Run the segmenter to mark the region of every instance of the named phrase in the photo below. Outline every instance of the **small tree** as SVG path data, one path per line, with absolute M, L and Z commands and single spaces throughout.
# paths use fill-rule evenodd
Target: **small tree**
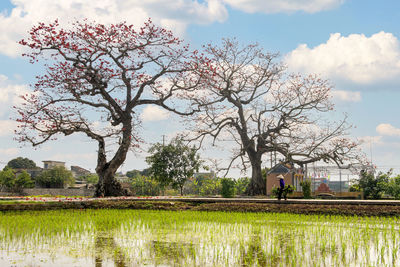
M 149 151 L 152 155 L 146 158 L 147 163 L 151 166 L 150 170 L 155 179 L 159 181 L 162 188 L 170 184 L 171 184 L 173 188 L 179 188 L 182 196 L 183 194 L 183 186 L 189 177 L 193 176 L 194 172 L 198 171 L 202 161 L 201 161 L 196 148 L 185 145 L 181 140 L 176 138 L 169 144 L 165 146 L 159 143 L 152 146 Z
M 400 175 L 395 176 L 397 177 L 393 177 L 389 179 L 389 181 L 386 192 L 387 193 L 392 196 L 396 199 L 400 199 Z
M 311 181 L 309 180 L 305 180 L 301 182 L 300 185 L 302 188 L 303 196 L 305 199 L 309 199 L 313 198 L 311 196 Z
M 10 168 L 6 166 L 3 171 L 0 172 L 0 185 L 2 189 L 4 188 L 9 189 L 13 187 L 14 185 L 15 178 L 15 174 L 13 170 Z
M 234 180 L 230 178 L 223 178 L 222 180 L 221 178 L 221 183 L 222 187 L 221 192 L 222 197 L 226 198 L 230 198 L 234 197 L 235 193 L 235 180 Z
M 20 191 L 24 188 L 32 188 L 35 186 L 35 182 L 34 182 L 29 174 L 24 170 L 22 173 L 17 176 L 16 176 L 14 184 L 14 190 L 19 191 Z
M 37 168 L 37 167 L 34 161 L 27 158 L 17 157 L 17 158 L 10 160 L 7 164 L 8 167 L 14 169 L 32 169 Z
M 71 172 L 65 169 L 66 168 L 62 166 L 58 166 L 49 170 L 43 171 L 40 175 L 36 177 L 36 182 L 41 186 L 47 188 L 63 188 L 67 185 L 72 185 L 76 182 L 75 181 Z
M 376 177 L 373 173 L 365 171 L 362 171 L 360 175 L 359 183 L 359 187 L 362 191 L 364 194 L 364 198 L 378 199 L 382 198 L 383 194 L 383 193 L 387 191 L 388 187 L 389 178 L 391 174 L 391 171 L 384 173 L 380 172 Z

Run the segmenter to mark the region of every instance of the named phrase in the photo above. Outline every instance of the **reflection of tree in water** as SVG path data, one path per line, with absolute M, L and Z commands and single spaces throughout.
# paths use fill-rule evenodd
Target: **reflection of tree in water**
M 124 267 L 128 266 L 126 256 L 119 245 L 115 241 L 113 236 L 108 233 L 100 232 L 96 234 L 95 241 L 95 267 L 102 267 L 104 258 L 111 256 L 114 262 L 114 265 L 118 267 Z
M 262 245 L 262 241 L 260 233 L 256 231 L 251 235 L 251 239 L 245 244 L 240 246 L 240 262 L 241 266 L 254 266 L 252 265 L 261 266 L 266 266 L 267 264 L 267 253 L 263 250 Z
M 113 236 L 108 233 L 100 232 L 96 234 L 95 241 L 95 267 L 103 267 L 103 261 L 109 257 L 113 259 L 115 266 L 120 267 L 124 267 L 128 266 L 126 256 L 119 245 L 115 241 Z
M 196 255 L 195 248 L 191 243 L 168 242 L 156 241 L 152 241 L 148 243 L 150 255 L 152 255 L 156 265 L 164 263 L 167 264 L 171 264 L 171 263 L 180 265 L 186 262 L 190 258 L 194 263 Z

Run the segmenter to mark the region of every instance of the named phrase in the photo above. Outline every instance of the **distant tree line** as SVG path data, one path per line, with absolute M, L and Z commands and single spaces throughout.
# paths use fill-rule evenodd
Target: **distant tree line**
M 381 199 L 385 197 L 388 198 L 400 199 L 400 175 L 393 176 L 392 170 L 385 172 L 380 172 L 376 174 L 366 171 L 361 171 L 359 179 L 355 180 L 349 190 L 353 192 L 363 192 L 364 198 L 367 199 Z

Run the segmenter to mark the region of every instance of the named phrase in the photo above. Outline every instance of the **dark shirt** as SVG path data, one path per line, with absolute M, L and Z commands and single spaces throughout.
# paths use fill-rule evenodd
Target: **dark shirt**
M 285 186 L 284 178 L 283 180 L 281 177 L 280 182 L 280 188 L 282 188 L 282 190 Z

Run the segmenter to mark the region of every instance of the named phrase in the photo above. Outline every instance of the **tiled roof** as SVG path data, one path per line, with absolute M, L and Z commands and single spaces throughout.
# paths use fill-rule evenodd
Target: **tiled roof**
M 289 168 L 286 166 L 282 164 L 278 164 L 274 166 L 268 173 L 269 174 L 286 173 L 290 172 L 290 168 Z

